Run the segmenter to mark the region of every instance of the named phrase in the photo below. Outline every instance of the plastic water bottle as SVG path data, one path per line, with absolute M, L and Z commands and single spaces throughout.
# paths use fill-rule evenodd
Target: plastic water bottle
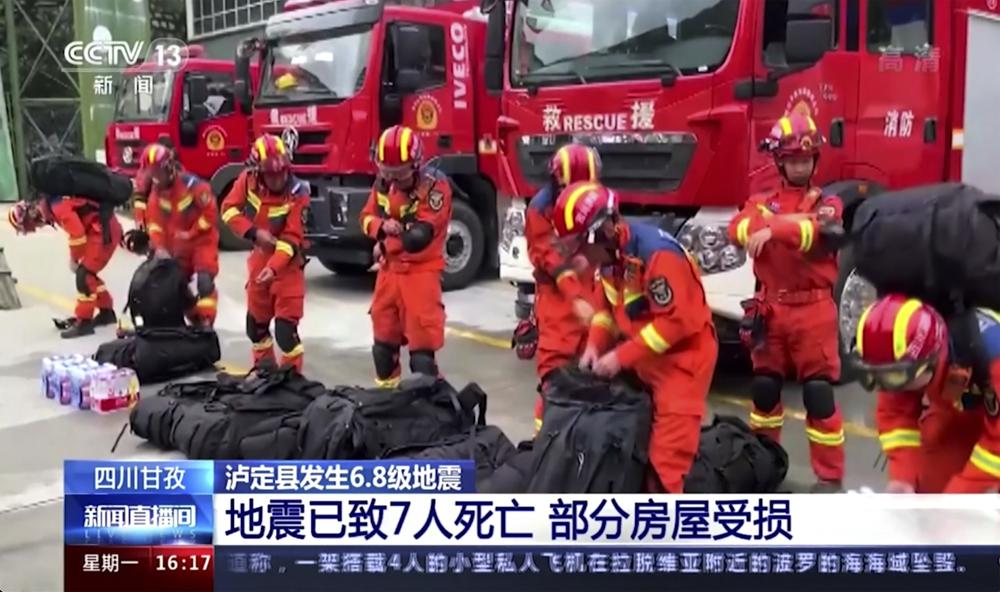
M 50 390 L 49 389 L 49 381 L 56 365 L 60 359 L 60 356 L 43 357 L 42 366 L 42 372 L 41 377 L 42 391 L 45 397 L 49 398 L 53 398 Z
M 59 400 L 60 404 L 65 405 L 71 404 L 73 397 L 73 389 L 76 376 L 80 364 L 72 363 L 64 366 L 65 369 L 60 379 Z
M 59 395 L 59 390 L 61 382 L 61 376 L 64 371 L 64 367 L 61 360 L 56 360 L 52 362 L 52 368 L 47 378 L 46 393 L 46 397 L 50 399 L 58 399 Z

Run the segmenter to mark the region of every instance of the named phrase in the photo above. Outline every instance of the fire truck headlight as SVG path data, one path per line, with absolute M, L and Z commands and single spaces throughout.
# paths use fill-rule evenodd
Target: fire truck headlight
M 746 261 L 746 251 L 729 242 L 727 234 L 727 224 L 712 222 L 704 223 L 690 223 L 683 225 L 677 236 L 678 240 L 698 262 L 704 275 L 726 272 L 741 267 Z
M 507 209 L 501 236 L 501 248 L 506 251 L 510 249 L 515 238 L 524 236 L 525 230 L 525 211 L 523 206 L 515 205 Z

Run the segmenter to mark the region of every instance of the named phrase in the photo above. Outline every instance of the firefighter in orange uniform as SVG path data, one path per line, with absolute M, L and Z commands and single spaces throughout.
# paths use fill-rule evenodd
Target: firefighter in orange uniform
M 878 389 L 876 415 L 880 442 L 888 460 L 889 483 L 886 491 L 893 493 L 995 493 L 1000 486 L 1000 410 L 996 393 L 1000 384 L 1000 313 L 980 308 L 965 314 L 976 315 L 966 325 L 973 334 L 969 339 L 951 339 L 947 323 L 936 310 L 924 302 L 899 294 L 892 294 L 879 299 L 863 313 L 858 326 L 855 346 L 864 385 L 870 390 Z M 981 347 L 965 347 L 960 344 L 978 340 Z M 967 321 L 963 320 L 951 326 L 959 327 Z
M 422 164 L 422 142 L 409 127 L 393 126 L 381 133 L 375 155 L 379 176 L 360 217 L 360 224 L 365 235 L 376 241 L 373 253 L 380 265 L 370 311 L 374 332 L 373 356 L 377 386 L 391 389 L 398 384 L 401 372 L 399 360 L 400 348 L 405 344 L 409 350 L 410 368 L 413 373 L 439 376 L 435 353 L 444 346 L 445 309 L 442 300 L 441 275 L 445 267 L 443 250 L 452 209 L 452 194 L 448 178 L 442 172 Z
M 650 446 L 650 462 L 657 478 L 652 480 L 650 490 L 682 494 L 685 479 L 697 452 L 706 402 L 718 353 L 718 342 L 696 263 L 671 235 L 653 226 L 625 222 L 619 214 L 614 192 L 596 183 L 579 183 L 568 186 L 557 198 L 552 220 L 562 249 L 580 271 L 594 265 L 600 269 L 600 283 L 595 290 L 595 300 L 599 303 L 591 324 L 588 341 L 580 364 L 600 376 L 613 377 L 623 370 L 633 370 L 652 392 L 654 413 Z
M 753 363 L 751 428 L 779 442 L 784 415 L 781 393 L 789 369 L 795 370 L 791 377 L 801 381 L 807 418 L 806 428 L 813 470 L 818 479 L 813 492 L 839 491 L 844 475 L 844 435 L 841 415 L 835 401 L 832 383 L 838 381 L 841 373 L 837 311 L 832 291 L 838 274 L 836 251 L 826 239 L 841 230 L 841 201 L 835 197 L 823 197 L 819 188 L 810 185 L 823 139 L 810 116 L 795 113 L 779 120 L 763 146 L 772 153 L 783 178 L 782 188 L 772 193 L 753 195 L 729 224 L 729 237 L 752 256 L 759 290 L 746 304 L 745 324 L 756 327 L 751 337 L 744 332 Z
M 70 270 L 75 274 L 77 294 L 73 320 L 67 322 L 61 321 L 56 324 L 61 330 L 61 337 L 67 339 L 94 334 L 96 326 L 114 325 L 117 321 L 112 298 L 104 282 L 98 275 L 108 264 L 122 238 L 122 227 L 115 216 L 111 215 L 105 225 L 100 214 L 100 206 L 92 200 L 70 196 L 43 195 L 39 202 L 21 201 L 14 205 L 8 213 L 8 220 L 18 233 L 28 234 L 45 225 L 57 225 L 68 234 L 70 254 Z
M 588 326 L 595 311 L 589 301 L 593 295 L 593 276 L 579 275 L 556 248 L 552 214 L 556 198 L 565 187 L 573 183 L 598 180 L 601 163 L 596 149 L 577 143 L 571 143 L 560 148 L 553 156 L 549 164 L 551 182 L 534 196 L 527 207 L 525 229 L 529 258 L 534 268 L 535 290 L 535 311 L 539 334 L 536 366 L 540 393 L 547 375 L 583 353 L 586 342 Z M 544 403 L 543 397 L 537 396 L 535 408 L 535 432 L 541 428 Z
M 133 216 L 137 229 L 142 230 L 146 230 L 146 220 L 147 204 L 152 186 L 151 180 L 142 157 L 148 151 L 149 147 L 146 147 L 139 156 L 139 170 L 133 180 L 133 192 L 132 196 Z M 172 151 L 175 149 L 173 143 L 167 135 L 163 134 L 157 139 L 156 143 Z
M 142 153 L 142 173 L 150 182 L 146 215 L 146 227 L 155 256 L 159 258 L 174 258 L 186 276 L 194 276 L 197 294 L 194 309 L 187 314 L 192 323 L 210 327 L 214 325 L 217 311 L 217 294 L 215 279 L 219 271 L 219 235 L 217 225 L 217 207 L 215 198 L 208 183 L 193 175 L 183 171 L 172 150 L 158 143 L 149 145 Z
M 224 200 L 221 208 L 223 220 L 236 234 L 254 242 L 254 247 L 248 259 L 247 312 L 247 334 L 253 345 L 253 359 L 255 366 L 274 361 L 274 340 L 282 352 L 281 365 L 291 365 L 301 372 L 303 361 L 303 348 L 297 329 L 304 312 L 305 281 L 304 276 L 305 223 L 310 201 L 309 185 L 291 174 L 291 156 L 282 140 L 274 135 L 263 135 L 253 142 L 248 169 L 241 174 Z M 274 336 L 273 341 L 269 326 L 274 319 Z

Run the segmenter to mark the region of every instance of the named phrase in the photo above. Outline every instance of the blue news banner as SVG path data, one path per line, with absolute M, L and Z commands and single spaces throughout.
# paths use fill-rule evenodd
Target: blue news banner
M 138 462 L 67 461 L 65 519 L 66 591 L 167 590 L 234 592 L 349 590 L 507 592 L 693 590 L 772 590 L 777 587 L 814 592 L 849 590 L 994 592 L 1000 589 L 1000 549 L 983 547 L 819 548 L 803 544 L 816 539 L 816 532 L 802 533 L 796 542 L 795 522 L 807 523 L 793 496 L 704 497 L 596 496 L 466 495 L 474 492 L 475 470 L 472 462 L 342 462 L 290 461 L 286 462 L 222 461 Z

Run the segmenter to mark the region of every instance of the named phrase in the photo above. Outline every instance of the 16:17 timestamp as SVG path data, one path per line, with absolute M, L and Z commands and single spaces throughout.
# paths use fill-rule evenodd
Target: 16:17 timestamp
M 173 554 L 157 555 L 154 556 L 154 569 L 157 571 L 207 571 L 211 568 L 212 554 L 208 553 L 204 554 L 180 555 Z

